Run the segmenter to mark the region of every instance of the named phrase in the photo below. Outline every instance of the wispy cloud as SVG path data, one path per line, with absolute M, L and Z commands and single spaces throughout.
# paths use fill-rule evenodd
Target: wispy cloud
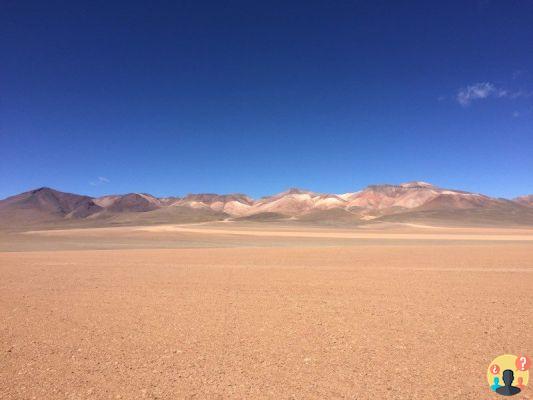
M 96 186 L 107 184 L 111 182 L 108 178 L 101 176 L 99 176 L 95 181 L 91 181 L 89 185 Z
M 473 101 L 487 98 L 495 94 L 497 90 L 493 84 L 486 82 L 481 83 L 476 83 L 472 85 L 462 88 L 458 91 L 456 99 L 461 105 L 465 107 L 471 104 Z
M 468 107 L 473 101 L 491 98 L 501 98 L 516 99 L 522 97 L 529 97 L 529 93 L 522 91 L 512 91 L 502 88 L 497 87 L 493 84 L 488 82 L 480 82 L 460 89 L 457 94 L 456 99 L 462 107 Z

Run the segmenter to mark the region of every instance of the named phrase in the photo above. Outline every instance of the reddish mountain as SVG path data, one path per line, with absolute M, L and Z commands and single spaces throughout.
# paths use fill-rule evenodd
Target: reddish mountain
M 533 207 L 533 195 L 527 195 L 525 196 L 521 196 L 514 199 L 514 201 L 520 204 Z
M 464 191 L 440 188 L 425 182 L 410 182 L 398 185 L 371 185 L 360 191 L 342 194 L 323 194 L 294 188 L 272 196 L 264 197 L 256 201 L 243 194 L 190 194 L 183 198 L 173 197 L 158 198 L 148 194 L 134 193 L 123 195 L 112 195 L 96 198 L 61 192 L 48 188 L 42 188 L 23 193 L 0 201 L 0 225 L 6 226 L 59 221 L 89 220 L 93 223 L 161 223 L 172 223 L 217 220 L 229 218 L 254 221 L 290 220 L 318 223 L 345 224 L 362 223 L 370 221 L 456 221 L 453 223 L 492 223 L 533 224 L 533 196 L 523 196 L 512 201 Z
M 325 210 L 335 208 L 342 208 L 346 206 L 346 201 L 338 196 L 333 194 L 321 194 L 309 191 L 292 188 L 291 189 L 273 196 L 265 197 L 255 202 L 249 211 L 248 215 L 263 213 L 276 213 L 290 216 L 301 215 L 309 212 L 313 210 Z
M 226 195 L 210 194 L 188 194 L 185 198 L 177 200 L 171 205 L 176 206 L 183 206 L 198 209 L 209 209 L 218 212 L 222 212 L 234 216 L 238 216 L 245 215 L 253 204 L 255 202 L 251 198 L 243 194 L 230 194 Z
M 145 212 L 155 210 L 161 207 L 161 202 L 153 196 L 147 194 L 133 193 L 123 195 L 107 196 L 95 199 L 95 203 L 99 205 L 106 210 L 110 212 Z

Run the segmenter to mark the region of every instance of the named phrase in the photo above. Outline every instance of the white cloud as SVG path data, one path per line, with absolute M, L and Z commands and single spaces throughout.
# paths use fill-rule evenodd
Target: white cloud
M 97 186 L 110 183 L 111 182 L 108 178 L 101 176 L 97 177 L 97 180 L 90 182 L 90 185 L 95 186 Z
M 490 97 L 495 98 L 502 98 L 515 99 L 523 97 L 529 97 L 531 94 L 521 91 L 517 91 L 513 92 L 502 88 L 497 88 L 494 84 L 487 82 L 479 82 L 460 89 L 457 94 L 456 99 L 463 107 L 469 106 L 473 101 L 478 100 L 485 99 Z
M 457 101 L 463 106 L 468 106 L 472 101 L 487 98 L 495 93 L 496 89 L 494 85 L 485 81 L 484 83 L 478 83 L 468 86 L 464 88 L 460 89 L 457 95 Z

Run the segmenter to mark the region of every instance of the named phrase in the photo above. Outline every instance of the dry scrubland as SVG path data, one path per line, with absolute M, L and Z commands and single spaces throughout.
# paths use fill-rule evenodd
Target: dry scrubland
M 525 229 L 432 229 L 413 226 L 401 228 L 387 227 L 354 230 L 310 229 L 270 226 L 213 224 L 189 227 L 125 228 L 0 234 L 0 399 L 184 399 L 338 399 L 495 399 L 485 381 L 485 371 L 492 358 L 503 353 L 533 353 L 533 231 Z M 529 388 L 517 399 L 533 398 Z

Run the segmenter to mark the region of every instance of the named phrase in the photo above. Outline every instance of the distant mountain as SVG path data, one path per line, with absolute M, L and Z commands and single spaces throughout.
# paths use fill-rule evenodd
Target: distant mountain
M 412 182 L 399 185 L 371 185 L 361 191 L 341 195 L 348 203 L 348 207 L 360 207 L 374 209 L 385 209 L 393 207 L 412 208 L 418 207 L 436 196 L 442 190 L 432 185 L 422 182 Z
M 255 200 L 243 194 L 190 194 L 184 197 L 170 197 L 160 198 L 144 193 L 131 193 L 123 195 L 110 195 L 97 198 L 62 192 L 48 188 L 41 188 L 0 200 L 0 226 L 24 226 L 37 224 L 87 222 L 93 225 L 119 224 L 178 223 L 230 219 L 260 222 L 285 220 L 306 223 L 347 225 L 382 221 L 468 224 L 498 224 L 533 225 L 533 195 L 520 197 L 513 200 L 494 198 L 482 194 L 450 189 L 444 189 L 425 182 L 410 182 L 397 185 L 371 185 L 359 191 L 340 194 L 325 194 L 295 188 L 270 196 Z
M 100 212 L 103 209 L 95 203 L 91 197 L 62 192 L 45 187 L 26 192 L 0 200 L 0 225 L 6 225 L 15 224 L 26 225 L 38 222 L 51 222 L 67 218 L 86 218 L 93 214 Z
M 247 214 L 254 202 L 250 197 L 242 194 L 231 194 L 227 195 L 209 194 L 188 194 L 185 198 L 176 200 L 176 201 L 170 205 L 177 206 L 183 206 L 198 209 L 209 209 L 217 212 L 221 212 L 230 215 L 239 216 Z
M 532 206 L 533 208 L 533 195 L 525 195 L 527 196 L 523 196 L 515 198 L 514 201 L 520 204 L 527 206 Z
M 106 210 L 112 212 L 143 212 L 155 210 L 162 206 L 162 202 L 153 196 L 147 194 L 135 193 L 128 193 L 130 194 L 122 195 L 106 196 L 94 199 L 95 203 Z
M 304 214 L 313 210 L 324 210 L 332 208 L 340 208 L 344 207 L 346 202 L 336 195 L 324 194 L 320 194 L 309 191 L 293 188 L 276 195 L 262 198 L 254 203 L 247 213 L 248 215 L 262 213 L 276 213 L 289 216 L 295 216 Z
M 492 200 L 488 197 L 483 195 L 456 190 L 442 189 L 428 183 L 422 182 L 410 182 L 399 185 L 372 185 L 359 192 L 343 194 L 342 198 L 347 199 L 349 207 L 360 207 L 379 210 L 397 207 L 397 208 L 412 209 L 424 206 L 427 208 L 455 207 L 460 208 L 469 208 L 484 204 Z

